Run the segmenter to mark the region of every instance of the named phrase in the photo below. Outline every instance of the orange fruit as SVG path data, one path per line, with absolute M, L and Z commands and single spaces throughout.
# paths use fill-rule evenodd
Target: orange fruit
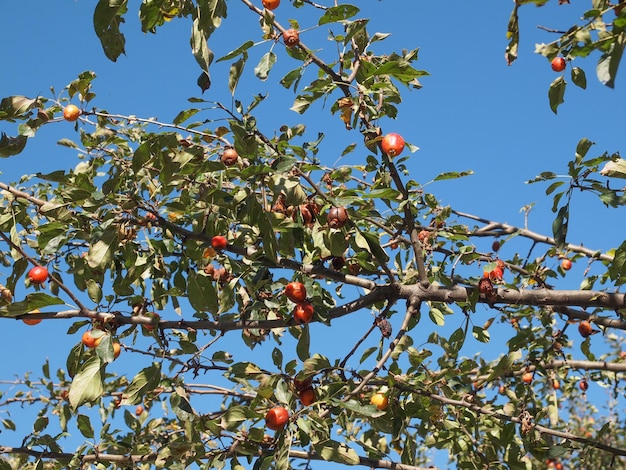
M 525 372 L 522 377 L 522 381 L 527 384 L 529 384 L 531 383 L 533 379 L 533 376 L 532 372 Z
M 262 0 L 263 7 L 269 10 L 273 10 L 277 8 L 280 4 L 280 0 Z
M 63 115 L 64 119 L 70 122 L 73 122 L 77 120 L 81 113 L 80 109 L 75 105 L 71 104 L 70 104 L 65 107 L 63 111 Z
M 39 319 L 27 319 L 25 318 L 21 320 L 28 325 L 36 325 L 38 324 L 43 320 Z M 35 314 L 40 313 L 40 309 L 36 309 L 28 313 L 31 314 Z
M 561 265 L 562 269 L 566 271 L 571 269 L 572 265 L 572 261 L 568 258 L 564 258 L 563 260 L 562 258 Z
M 135 413 L 138 417 L 139 416 L 144 412 L 144 408 L 143 405 L 137 405 L 136 410 L 135 408 Z
M 376 392 L 370 399 L 370 403 L 380 410 L 385 410 L 388 406 L 389 401 L 388 397 L 384 394 L 380 392 Z
M 101 340 L 101 337 L 94 337 L 93 334 L 93 330 L 89 330 L 85 332 L 84 332 L 82 336 L 82 343 L 88 348 L 94 348 L 98 346 Z
M 593 329 L 590 322 L 585 320 L 580 322 L 578 326 L 578 330 L 581 336 L 585 338 L 589 337 L 593 333 Z
M 113 342 L 112 345 L 113 349 L 113 353 L 114 359 L 117 359 L 121 353 L 121 346 L 119 342 Z
M 383 139 L 381 143 L 381 147 L 384 153 L 390 157 L 394 157 L 400 154 L 403 150 L 405 146 L 405 142 L 402 136 L 396 133 L 388 133 Z

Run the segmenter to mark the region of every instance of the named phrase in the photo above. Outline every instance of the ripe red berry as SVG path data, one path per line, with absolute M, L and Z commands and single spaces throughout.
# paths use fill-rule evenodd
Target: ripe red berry
M 217 235 L 219 236 L 214 236 L 212 239 L 212 247 L 216 250 L 222 250 L 226 248 L 228 244 L 228 243 L 227 239 L 223 236 Z
M 299 392 L 299 398 L 303 406 L 308 406 L 314 403 L 317 399 L 316 393 L 314 389 L 311 386 L 310 388 L 303 390 Z
M 49 274 L 48 269 L 42 266 L 36 266 L 31 268 L 27 276 L 31 283 L 36 284 L 40 284 L 44 283 L 47 279 Z
M 270 429 L 276 431 L 282 429 L 286 425 L 289 420 L 289 413 L 283 406 L 277 406 L 268 410 L 265 416 L 266 426 Z
M 563 260 L 562 258 L 561 265 L 562 269 L 566 271 L 571 269 L 572 265 L 572 261 L 568 258 L 564 258 Z
M 485 277 L 481 278 L 478 285 L 480 293 L 488 296 L 489 295 L 493 293 L 493 285 L 491 281 L 488 277 Z
M 298 30 L 292 28 L 285 31 L 284 31 L 282 36 L 284 42 L 287 47 L 293 47 L 298 45 L 299 43 L 299 34 Z
M 588 381 L 584 379 L 579 382 L 579 388 L 583 391 L 587 391 L 589 386 Z
M 285 288 L 285 294 L 289 300 L 295 303 L 303 302 L 306 298 L 307 295 L 305 286 L 299 282 L 295 281 L 287 284 Z
M 488 277 L 492 280 L 496 280 L 498 281 L 502 280 L 503 276 L 503 271 L 500 267 L 496 267 L 488 273 Z
M 327 220 L 329 227 L 336 229 L 342 228 L 348 220 L 348 215 L 347 210 L 343 207 L 332 207 L 329 211 L 327 215 Z
M 237 163 L 239 155 L 238 155 L 237 151 L 233 148 L 227 148 L 222 154 L 220 159 L 225 166 L 233 166 Z
M 309 301 L 305 301 L 297 304 L 293 311 L 293 316 L 296 323 L 300 324 L 304 324 L 309 323 L 312 319 L 314 315 L 314 307 Z
M 384 153 L 390 157 L 394 157 L 398 155 L 404 150 L 405 142 L 402 136 L 396 133 L 389 133 L 382 139 L 381 147 Z
M 564 58 L 560 57 L 557 57 L 552 60 L 551 65 L 553 71 L 557 72 L 561 72 L 565 69 L 566 65 L 566 62 Z
M 593 334 L 595 332 L 594 331 L 590 322 L 585 320 L 580 322 L 578 326 L 578 330 L 581 336 L 585 338 L 586 338 Z
M 527 384 L 529 384 L 531 383 L 533 379 L 533 376 L 532 372 L 525 372 L 522 377 L 522 381 Z

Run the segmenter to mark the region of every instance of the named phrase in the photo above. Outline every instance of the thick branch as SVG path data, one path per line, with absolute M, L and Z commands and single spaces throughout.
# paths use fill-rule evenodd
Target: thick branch
M 81 459 L 83 464 L 99 462 L 107 462 L 121 464 L 134 464 L 150 462 L 154 462 L 157 458 L 157 454 L 135 455 L 124 455 L 104 453 L 84 455 Z M 27 455 L 41 459 L 47 459 L 59 461 L 70 461 L 76 456 L 72 453 L 60 452 L 37 451 L 26 447 L 18 447 L 0 446 L 0 454 L 16 454 Z M 359 457 L 359 465 L 375 468 L 402 470 L 426 470 L 426 468 L 392 462 L 387 460 L 373 459 L 365 457 Z M 309 460 L 322 460 L 322 457 L 312 452 L 292 450 L 289 453 L 290 458 Z M 206 458 L 214 456 L 207 454 Z M 259 455 L 262 455 L 263 451 L 259 451 Z M 435 469 L 432 465 L 429 469 Z

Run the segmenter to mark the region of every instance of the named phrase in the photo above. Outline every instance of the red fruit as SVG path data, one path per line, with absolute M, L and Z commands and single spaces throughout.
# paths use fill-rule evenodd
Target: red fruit
M 284 31 L 282 36 L 284 42 L 286 46 L 291 47 L 297 46 L 299 43 L 299 34 L 298 30 L 292 28 L 285 31 Z
M 212 239 L 212 247 L 216 250 L 222 250 L 226 248 L 228 244 L 228 243 L 227 239 L 223 236 L 217 235 L 219 236 L 214 236 Z
M 566 271 L 571 269 L 572 265 L 572 261 L 568 258 L 564 258 L 563 260 L 562 258 L 561 265 L 562 269 Z
M 222 154 L 221 158 L 220 158 L 223 164 L 227 166 L 232 166 L 236 164 L 238 160 L 239 156 L 237 152 L 234 148 L 227 148 Z
M 565 69 L 566 65 L 566 62 L 564 58 L 560 57 L 556 57 L 556 58 L 552 60 L 551 65 L 553 71 L 557 72 L 561 72 Z
M 478 286 L 479 287 L 479 291 L 481 294 L 488 295 L 492 294 L 493 290 L 493 285 L 491 281 L 488 277 L 484 277 L 480 279 Z
M 586 338 L 593 334 L 593 329 L 590 323 L 590 322 L 586 321 L 581 321 L 578 326 L 578 330 L 581 336 L 585 338 Z
M 300 324 L 304 324 L 309 323 L 312 319 L 314 315 L 314 307 L 309 301 L 305 301 L 297 304 L 293 311 L 293 316 L 296 323 Z
M 500 267 L 496 267 L 488 273 L 488 277 L 492 280 L 498 280 L 498 281 L 502 280 L 503 275 L 503 271 Z
M 310 388 L 303 390 L 299 393 L 299 398 L 301 402 L 304 406 L 308 406 L 315 402 L 317 399 L 317 397 L 314 389 L 310 387 Z
M 75 105 L 71 104 L 67 106 L 66 106 L 63 111 L 63 115 L 64 119 L 70 122 L 73 122 L 77 120 L 81 113 L 80 109 Z
M 269 10 L 273 10 L 277 8 L 280 4 L 280 0 L 262 0 L 263 7 Z
M 583 391 L 587 391 L 589 386 L 588 382 L 584 379 L 579 382 L 579 388 Z
M 329 227 L 336 229 L 342 228 L 346 223 L 348 219 L 348 215 L 347 210 L 343 207 L 332 207 L 329 211 L 327 215 L 327 220 Z
M 49 274 L 48 269 L 42 266 L 34 266 L 28 273 L 28 277 L 31 283 L 36 284 L 40 284 L 44 283 L 47 279 Z
M 501 245 L 499 241 L 497 240 L 495 240 L 492 244 L 492 250 L 495 252 L 499 251 Z
M 136 410 L 135 408 L 135 413 L 138 417 L 139 416 L 144 412 L 144 407 L 141 405 L 137 405 Z
M 421 230 L 418 234 L 418 240 L 425 244 L 431 236 L 431 232 L 428 230 Z
M 560 382 L 558 380 L 554 379 L 552 381 L 552 388 L 556 390 L 560 389 Z
M 525 372 L 522 377 L 522 381 L 527 384 L 529 384 L 532 382 L 533 378 L 533 374 L 530 372 Z
M 286 425 L 289 420 L 289 413 L 283 406 L 277 406 L 268 410 L 265 416 L 266 426 L 270 429 L 275 431 L 280 430 Z
M 299 303 L 305 300 L 307 295 L 305 286 L 302 283 L 294 281 L 287 284 L 285 290 L 285 294 L 289 300 L 295 303 Z
M 390 157 L 394 157 L 400 154 L 403 150 L 405 145 L 405 141 L 399 134 L 395 133 L 388 133 L 383 139 L 381 145 L 383 152 Z

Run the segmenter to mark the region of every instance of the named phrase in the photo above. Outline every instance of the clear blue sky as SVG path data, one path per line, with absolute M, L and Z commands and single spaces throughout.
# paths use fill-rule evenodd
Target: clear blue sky
M 556 75 L 545 58 L 533 53 L 535 43 L 554 39 L 536 25 L 566 30 L 578 16 L 574 5 L 522 8 L 520 59 L 509 68 L 504 61 L 506 23 L 514 2 L 453 1 L 444 3 L 407 0 L 353 2 L 362 8 L 362 16 L 371 17 L 370 31 L 392 32 L 390 39 L 377 45 L 379 51 L 420 48 L 420 59 L 415 66 L 429 72 L 420 91 L 404 92 L 398 120 L 380 123 L 385 132 L 396 131 L 421 149 L 410 161 L 411 177 L 424 183 L 443 171 L 475 170 L 473 177 L 434 184 L 428 188 L 445 204 L 452 204 L 456 209 L 519 226 L 525 224 L 520 208 L 535 202 L 528 228 L 551 235 L 552 201 L 544 195 L 545 186 L 523 184 L 544 170 L 565 173 L 579 138 L 586 137 L 598 143 L 589 155 L 626 148 L 623 124 L 626 96 L 623 69 L 614 91 L 604 87 L 594 78 L 595 57 L 578 62 L 587 71 L 588 89 L 584 91 L 570 85 L 557 117 L 549 108 L 546 91 Z M 21 0 L 3 4 L 4 25 L 0 30 L 0 49 L 4 71 L 0 76 L 0 96 L 49 94 L 50 86 L 58 93 L 83 70 L 94 70 L 98 76 L 94 84 L 97 97 L 93 104 L 110 112 L 171 120 L 183 109 L 191 106 L 186 99 L 201 95 L 195 83 L 199 70 L 189 48 L 190 24 L 185 20 L 175 20 L 161 28 L 156 35 L 141 33 L 137 17 L 138 2 L 132 2 L 123 31 L 126 35 L 126 53 L 115 64 L 105 59 L 91 22 L 95 2 L 84 0 L 59 0 L 52 2 Z M 269 91 L 271 99 L 255 111 L 260 128 L 270 135 L 284 123 L 306 122 L 311 136 L 321 131 L 327 134 L 319 155 L 330 166 L 349 142 L 361 142 L 359 134 L 346 132 L 341 123 L 331 121 L 318 104 L 303 117 L 288 110 L 295 95 L 275 84 L 286 71 L 298 66 L 278 45 L 274 48 L 280 59 L 266 82 L 260 82 L 251 74 L 257 59 L 271 47 L 269 42 L 254 49 L 239 88 L 239 98 L 246 103 L 255 93 Z M 42 359 L 49 357 L 53 368 L 63 367 L 66 353 L 79 337 L 64 335 L 69 323 L 47 321 L 45 328 L 28 328 L 19 322 L 4 321 L 0 335 L 4 347 L 16 353 L 0 367 L 0 379 L 32 370 L 37 376 Z M 0 181 L 15 181 L 23 174 L 74 166 L 76 154 L 53 143 L 62 137 L 73 137 L 73 128 L 68 122 L 44 127 L 22 155 L 0 161 Z M 591 196 L 576 195 L 569 241 L 605 251 L 623 240 L 623 222 Z M 229 0 L 229 17 L 209 42 L 217 58 L 240 45 L 252 34 L 255 41 L 261 39 L 256 20 L 246 6 Z M 372 321 L 368 311 L 336 324 L 337 342 L 330 346 L 331 330 L 319 324 L 312 328 L 314 345 L 331 357 L 346 352 Z M 225 79 L 229 63 L 216 63 L 212 71 L 213 86 L 203 98 L 230 102 Z M 289 18 L 297 18 L 303 30 L 315 25 L 284 0 L 276 15 L 284 26 Z M 324 26 L 303 34 L 302 40 L 314 48 L 327 35 Z M 141 364 L 115 364 L 115 372 L 133 374 Z M 583 269 L 574 269 L 568 283 L 559 287 L 577 287 Z M 351 338 L 342 340 L 357 318 L 363 318 L 363 326 Z M 366 155 L 360 150 L 341 163 L 354 163 Z M 0 131 L 16 132 L 9 124 L 0 122 Z M 14 439 L 5 431 L 0 443 Z M 10 271 L 2 267 L 0 281 Z

